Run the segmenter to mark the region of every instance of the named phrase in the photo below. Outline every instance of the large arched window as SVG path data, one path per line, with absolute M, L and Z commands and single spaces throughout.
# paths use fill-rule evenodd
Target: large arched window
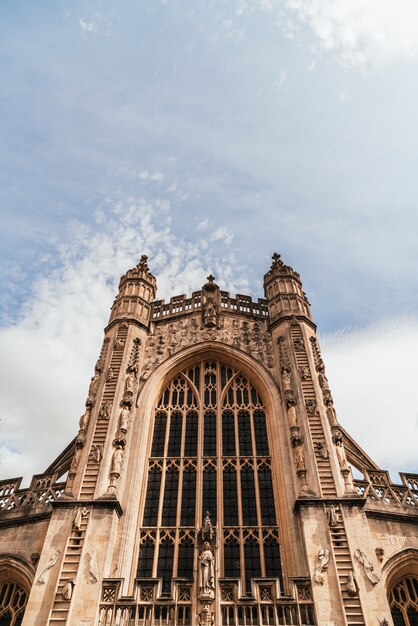
M 162 577 L 164 592 L 170 589 L 172 579 L 178 577 L 191 581 L 196 570 L 195 535 L 207 511 L 219 530 L 220 577 L 240 579 L 243 592 L 250 593 L 252 578 L 269 577 L 281 578 L 281 566 L 277 514 L 273 486 L 271 454 L 267 431 L 267 416 L 263 401 L 255 387 L 243 374 L 232 367 L 213 360 L 202 360 L 175 376 L 162 392 L 155 408 L 146 490 L 141 519 L 140 538 L 141 545 L 137 573 L 138 577 Z
M 19 626 L 22 622 L 27 601 L 27 593 L 18 583 L 11 580 L 2 580 L 0 583 L 0 626 Z
M 418 576 L 410 575 L 402 578 L 394 584 L 389 594 L 389 602 L 393 621 L 395 626 L 418 626 Z

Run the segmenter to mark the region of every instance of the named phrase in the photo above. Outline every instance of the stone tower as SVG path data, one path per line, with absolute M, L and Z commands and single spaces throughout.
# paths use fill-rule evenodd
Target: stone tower
M 0 624 L 10 626 L 257 626 L 323 626 L 416 625 L 418 606 L 418 476 L 401 474 L 402 484 L 396 486 L 339 424 L 308 302 L 299 275 L 276 254 L 264 278 L 265 300 L 239 295 L 234 298 L 219 288 L 213 276 L 189 298 L 184 295 L 172 297 L 169 303 L 156 299 L 156 282 L 145 257 L 122 277 L 90 385 L 76 438 L 44 474 L 35 476 L 29 489 L 19 489 L 19 479 L 0 482 Z M 351 468 L 358 470 L 364 478 L 354 480 Z

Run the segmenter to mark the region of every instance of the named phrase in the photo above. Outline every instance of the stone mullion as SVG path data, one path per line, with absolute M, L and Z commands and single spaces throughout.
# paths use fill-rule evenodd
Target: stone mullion
M 260 563 L 262 575 L 265 576 L 265 564 L 262 531 L 262 521 L 260 499 L 258 476 L 258 464 L 256 444 L 255 434 L 254 430 L 253 413 L 249 399 L 249 403 L 248 409 L 250 416 L 250 424 L 253 454 L 254 476 L 254 482 L 256 502 L 257 516 L 258 527 L 259 543 Z M 250 385 L 247 381 L 249 396 L 251 399 Z

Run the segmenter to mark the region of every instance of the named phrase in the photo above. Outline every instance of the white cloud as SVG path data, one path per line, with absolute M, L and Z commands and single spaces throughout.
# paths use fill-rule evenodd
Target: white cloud
M 163 182 L 164 178 L 164 176 L 162 172 L 158 171 L 158 170 L 153 173 L 148 172 L 148 170 L 144 170 L 138 173 L 132 173 L 131 176 L 133 178 L 137 178 L 140 180 L 144 181 L 148 180 L 159 183 Z
M 79 22 L 82 29 L 88 32 L 91 32 L 96 33 L 97 31 L 97 25 L 93 22 L 88 22 L 82 19 L 80 19 Z
M 170 204 L 164 200 L 129 199 L 96 212 L 96 225 L 90 226 L 77 222 L 68 227 L 66 239 L 58 245 L 59 267 L 36 280 L 31 300 L 26 303 L 23 316 L 15 325 L 0 330 L 0 377 L 3 389 L 0 407 L 0 417 L 2 426 L 0 468 L 2 477 L 24 475 L 28 477 L 46 468 L 75 435 L 93 368 L 99 353 L 103 328 L 107 322 L 109 308 L 116 292 L 118 279 L 126 270 L 136 264 L 141 253 L 148 253 L 150 266 L 158 281 L 158 297 L 162 298 L 182 293 L 190 293 L 201 286 L 210 272 L 216 272 L 222 289 L 243 293 L 247 291 L 247 281 L 239 276 L 245 270 L 230 253 L 224 254 L 221 246 L 212 245 L 202 256 L 203 240 L 192 243 L 177 238 L 170 230 Z
M 297 14 L 298 18 L 309 25 L 319 40 L 320 46 L 325 50 L 336 50 L 345 64 L 363 69 L 418 56 L 418 39 L 416 35 L 418 24 L 418 4 L 413 0 L 399 0 L 395 3 L 391 0 L 286 0 L 285 5 Z M 282 2 L 275 5 L 281 10 Z
M 219 227 L 212 233 L 210 237 L 211 241 L 220 241 L 228 245 L 232 242 L 233 238 L 233 234 L 230 232 L 226 226 L 223 226 Z
M 416 355 L 418 351 L 418 318 L 400 318 L 362 330 L 354 330 L 322 337 L 323 354 L 339 420 L 344 427 L 382 468 L 391 470 L 393 479 L 398 482 L 397 471 L 418 472 L 417 444 L 418 438 L 418 406 L 416 394 Z
M 210 225 L 210 221 L 207 219 L 206 219 L 202 221 L 197 225 L 196 230 L 200 232 L 201 231 L 207 230 Z

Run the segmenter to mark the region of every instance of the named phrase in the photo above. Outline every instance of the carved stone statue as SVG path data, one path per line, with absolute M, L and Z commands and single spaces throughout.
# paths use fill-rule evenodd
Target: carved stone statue
M 88 579 L 91 584 L 97 583 L 99 579 L 99 571 L 97 559 L 96 552 L 95 550 L 90 550 L 86 553 L 86 557 L 88 562 Z
M 206 542 L 208 541 L 212 541 L 215 537 L 215 529 L 212 524 L 211 520 L 211 516 L 208 510 L 205 515 L 202 528 L 200 532 L 200 536 L 202 540 Z
M 203 549 L 199 555 L 199 582 L 200 594 L 214 597 L 214 583 L 215 579 L 214 574 L 214 569 L 215 559 L 210 547 L 209 542 L 205 541 L 203 545 Z
M 338 424 L 335 410 L 332 404 L 331 403 L 327 408 L 327 416 L 331 427 L 339 425 Z
M 363 551 L 356 549 L 354 553 L 355 558 L 363 565 L 364 571 L 367 577 L 372 584 L 375 585 L 380 581 L 380 577 L 374 570 L 374 568 Z
M 107 372 L 106 379 L 107 383 L 108 382 L 112 380 L 113 380 L 114 376 L 115 377 L 112 366 L 111 368 L 110 366 Z
M 83 449 L 81 446 L 77 446 L 73 455 L 70 467 L 70 473 L 75 473 L 77 470 L 79 464 Z
M 341 521 L 341 512 L 338 506 L 332 504 L 328 506 L 327 505 L 326 512 L 328 524 L 330 527 L 334 527 L 338 525 Z
M 287 412 L 289 419 L 290 428 L 298 427 L 297 426 L 297 418 L 296 409 L 294 404 L 289 404 L 287 407 Z
M 114 348 L 116 350 L 120 350 L 124 349 L 125 344 L 125 340 L 121 338 L 115 341 Z
M 123 450 L 120 448 L 116 448 L 113 453 L 110 471 L 110 473 L 116 474 L 120 475 L 123 461 Z
M 293 450 L 294 454 L 294 458 L 297 471 L 298 470 L 304 470 L 305 468 L 305 461 L 303 449 L 302 445 L 297 445 L 299 446 L 295 446 Z
M 209 297 L 206 304 L 204 311 L 204 323 L 205 327 L 211 328 L 216 327 L 216 310 L 214 302 L 212 297 Z
M 102 404 L 99 411 L 99 418 L 104 419 L 109 419 L 112 407 L 112 403 L 109 401 L 107 401 L 103 403 Z
M 96 444 L 92 446 L 91 457 L 96 463 L 100 463 L 102 459 L 103 455 L 103 444 Z
M 80 431 L 81 430 L 87 430 L 90 421 L 91 415 L 91 408 L 87 407 L 84 414 L 80 417 L 79 424 Z
M 307 399 L 305 404 L 306 406 L 307 412 L 311 415 L 315 415 L 317 406 L 316 400 L 312 398 L 308 399 Z
M 358 595 L 358 585 L 357 580 L 353 571 L 349 571 L 348 578 L 345 584 L 345 589 L 350 596 L 354 597 Z
M 337 456 L 341 470 L 349 470 L 348 464 L 343 443 L 342 434 L 340 430 L 335 430 L 333 434 L 333 440 L 335 445 L 336 451 Z
M 100 371 L 96 370 L 94 375 L 91 379 L 91 380 L 88 393 L 89 400 L 90 399 L 94 400 L 98 390 L 100 379 Z
M 135 390 L 136 382 L 136 372 L 130 369 L 127 373 L 125 380 L 125 389 L 124 387 L 125 394 L 129 395 L 133 395 Z
M 75 587 L 75 579 L 71 579 L 66 582 L 63 588 L 62 593 L 63 598 L 68 601 L 71 600 L 72 595 L 74 587 Z
M 51 554 L 46 566 L 43 570 L 38 578 L 37 582 L 40 584 L 44 584 L 46 582 L 47 576 L 49 572 L 54 566 L 57 562 L 61 554 L 61 550 L 55 549 Z
M 198 614 L 199 622 L 199 626 L 213 626 L 214 624 L 214 613 L 210 610 L 209 605 L 205 605 L 202 609 L 200 613 Z
M 281 375 L 283 390 L 285 392 L 290 391 L 292 390 L 291 385 L 291 383 L 290 370 L 284 366 L 283 365 L 281 371 Z
M 119 416 L 119 420 L 118 425 L 119 430 L 125 433 L 127 432 L 128 428 L 128 423 L 130 412 L 130 408 L 126 406 L 123 406 Z
M 80 532 L 83 517 L 87 516 L 88 512 L 87 508 L 84 506 L 78 506 L 76 509 L 73 521 L 73 528 Z
M 314 444 L 315 449 L 318 457 L 323 459 L 325 460 L 329 458 L 328 448 L 327 447 L 325 443 L 320 441 L 315 441 Z
M 330 554 L 328 548 L 321 548 L 318 552 L 315 563 L 314 576 L 313 574 L 314 581 L 319 584 L 323 585 L 325 580 L 324 575 L 328 567 L 329 559 Z

